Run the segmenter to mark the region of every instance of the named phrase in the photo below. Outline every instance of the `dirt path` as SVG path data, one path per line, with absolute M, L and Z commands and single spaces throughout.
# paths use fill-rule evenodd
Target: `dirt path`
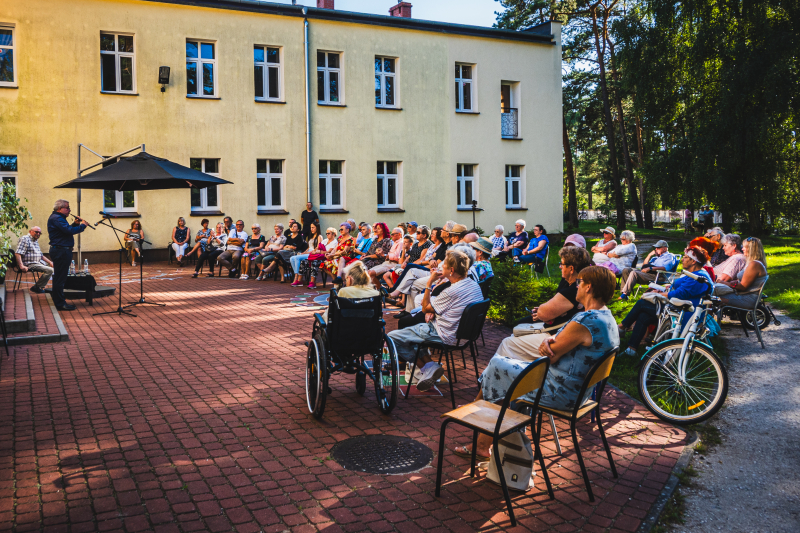
M 694 479 L 695 488 L 681 488 L 686 498 L 686 523 L 674 530 L 690 532 L 717 531 L 740 532 L 800 532 L 800 346 L 800 322 L 780 315 L 781 327 L 770 326 L 764 334 L 766 349 L 761 349 L 753 335 L 746 339 L 740 327 L 729 324 L 723 327 L 731 355 L 729 395 L 725 407 L 713 422 L 721 431 L 722 443 L 704 457 L 696 454 L 692 462 L 700 475 Z

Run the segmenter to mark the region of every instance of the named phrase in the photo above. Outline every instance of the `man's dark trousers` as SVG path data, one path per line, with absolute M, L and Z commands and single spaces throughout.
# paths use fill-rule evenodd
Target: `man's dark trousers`
M 66 303 L 64 296 L 64 288 L 73 256 L 72 249 L 64 247 L 55 246 L 51 246 L 49 252 L 51 260 L 53 264 L 54 271 L 52 279 L 52 295 L 53 301 L 56 307 L 63 307 Z

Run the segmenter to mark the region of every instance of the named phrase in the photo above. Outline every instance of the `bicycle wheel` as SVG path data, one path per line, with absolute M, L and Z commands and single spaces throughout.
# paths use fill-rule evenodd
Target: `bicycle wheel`
M 721 407 L 726 399 L 728 388 L 728 379 L 726 370 L 717 355 L 710 349 L 703 345 L 694 343 L 685 357 L 685 380 L 680 380 L 678 366 L 684 339 L 674 339 L 663 344 L 648 354 L 640 370 L 638 382 L 639 391 L 646 407 L 660 419 L 676 424 L 689 424 L 701 422 L 714 415 Z
M 384 334 L 384 339 L 382 346 L 381 354 L 373 359 L 373 371 L 375 378 L 375 385 L 376 395 L 381 411 L 385 414 L 389 414 L 396 405 L 399 386 L 399 364 L 397 352 L 393 340 Z

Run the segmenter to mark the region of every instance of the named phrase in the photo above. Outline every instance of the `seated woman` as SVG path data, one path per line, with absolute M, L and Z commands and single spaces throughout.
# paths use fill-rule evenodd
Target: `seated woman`
M 761 240 L 754 237 L 748 237 L 743 244 L 743 254 L 746 258 L 746 267 L 738 273 L 736 280 L 719 282 L 730 288 L 732 292 L 720 295 L 722 305 L 726 305 L 749 309 L 755 307 L 758 296 L 758 291 L 765 284 L 767 277 L 766 259 Z
M 596 263 L 601 266 L 608 268 L 618 276 L 621 275 L 622 270 L 631 267 L 638 252 L 634 243 L 635 239 L 635 233 L 629 230 L 626 230 L 621 233 L 620 238 L 621 244 L 614 247 L 614 249 L 606 254 L 609 259 L 605 262 Z
M 547 255 L 547 251 L 549 246 L 549 240 L 546 234 L 545 228 L 542 225 L 538 224 L 533 227 L 533 235 L 524 251 L 519 257 L 519 263 L 543 263 Z
M 194 278 L 198 277 L 200 270 L 205 262 L 208 266 L 209 270 L 207 277 L 214 277 L 214 269 L 217 259 L 224 251 L 228 236 L 222 223 L 218 223 L 208 239 L 204 249 L 197 262 L 195 272 L 192 276 Z
M 299 222 L 294 221 L 290 223 L 290 234 L 286 239 L 283 249 L 279 251 L 275 263 L 269 267 L 272 268 L 276 265 L 279 270 L 281 279 L 280 283 L 286 283 L 287 272 L 290 268 L 290 259 L 299 253 L 305 252 L 308 247 L 308 245 L 301 231 L 301 226 Z
M 537 324 L 536 328 L 531 327 L 532 333 L 525 335 L 517 336 L 513 335 L 504 339 L 498 347 L 496 353 L 501 356 L 522 361 L 532 361 L 537 358 L 540 344 L 554 331 L 558 330 L 583 308 L 577 299 L 578 285 L 577 280 L 584 269 L 590 266 L 590 256 L 586 249 L 573 246 L 566 246 L 559 251 L 560 261 L 561 278 L 555 295 L 551 299 L 532 310 L 531 315 L 518 321 L 515 325 L 526 324 Z
M 337 275 L 342 271 L 347 264 L 354 261 L 355 238 L 350 235 L 351 227 L 349 222 L 343 222 L 340 226 L 340 235 L 337 240 L 337 245 L 335 249 L 326 253 L 326 260 L 321 266 L 322 269 L 330 274 L 334 279 L 334 284 L 341 284 L 343 279 Z
M 260 256 L 260 252 L 264 249 L 266 243 L 266 239 L 261 233 L 261 228 L 259 224 L 255 223 L 251 226 L 252 234 L 249 239 L 244 248 L 244 252 L 241 259 L 241 275 L 240 279 L 247 280 L 251 261 L 255 261 Z
M 366 253 L 360 257 L 368 271 L 385 261 L 392 247 L 392 243 L 387 224 L 378 221 L 374 226 L 374 239 L 370 247 Z
M 470 275 L 479 283 L 494 276 L 490 261 L 492 252 L 492 243 L 488 238 L 481 237 L 476 242 L 468 243 L 475 251 L 476 255 L 476 259 L 469 271 Z
M 393 287 L 396 281 L 409 263 L 411 249 L 413 248 L 414 242 L 412 236 L 407 234 L 402 237 L 402 248 L 400 253 L 399 262 L 400 263 L 398 267 L 390 271 L 386 272 L 383 276 L 384 281 L 388 287 Z
M 508 244 L 508 240 L 504 235 L 504 227 L 501 225 L 497 225 L 494 231 L 494 235 L 491 237 L 492 247 L 492 257 L 496 256 L 505 249 Z
M 305 230 L 306 242 L 307 247 L 304 253 L 296 254 L 290 258 L 290 265 L 295 274 L 295 278 L 291 285 L 293 287 L 303 286 L 301 270 L 301 265 L 302 261 L 307 260 L 311 253 L 319 252 L 318 248 L 322 243 L 322 238 L 318 222 L 310 222 Z M 324 249 L 324 245 L 321 247 Z
M 283 224 L 279 223 L 274 226 L 274 235 L 267 241 L 266 245 L 255 260 L 256 264 L 259 269 L 259 274 L 255 281 L 260 281 L 266 278 L 267 271 L 264 270 L 271 266 L 276 259 L 278 252 L 283 249 L 287 237 L 283 236 L 284 228 Z
M 172 232 L 172 247 L 176 255 L 176 259 L 179 267 L 183 267 L 183 259 L 190 240 L 189 229 L 186 225 L 185 219 L 183 217 L 179 217 L 177 225 Z
M 713 285 L 711 279 L 703 267 L 709 259 L 709 255 L 706 250 L 698 246 L 685 248 L 681 263 L 683 270 L 705 277 L 708 283 L 698 281 L 688 276 L 677 277 L 665 292 L 657 291 L 651 291 L 664 295 L 668 298 L 675 298 L 691 301 L 693 305 L 698 305 L 702 297 L 708 293 Z M 646 335 L 649 326 L 656 324 L 658 320 L 656 304 L 644 299 L 640 299 L 626 316 L 619 327 L 621 333 L 629 331 L 633 332 L 628 342 L 628 348 L 622 353 L 633 356 L 637 354 L 637 349 Z M 688 321 L 689 316 L 685 316 L 683 320 Z
M 740 272 L 744 270 L 747 264 L 747 259 L 742 252 L 742 240 L 740 236 L 736 234 L 727 234 L 721 240 L 722 249 L 728 258 L 714 268 L 717 278 L 716 280 L 717 284 L 714 294 L 719 295 L 730 292 L 729 288 L 722 282 L 730 282 L 738 279 Z
M 613 297 L 617 278 L 606 268 L 591 266 L 582 270 L 577 280 L 578 286 L 576 298 L 583 305 L 584 310 L 574 315 L 571 320 L 552 337 L 547 338 L 539 346 L 539 356 L 550 358 L 550 368 L 544 383 L 540 404 L 560 410 L 572 410 L 575 405 L 582 405 L 591 394 L 591 387 L 582 399 L 576 396 L 588 372 L 597 360 L 608 351 L 619 345 L 619 334 L 614 317 L 605 304 Z M 481 389 L 476 399 L 495 403 L 502 401 L 514 380 L 530 362 L 506 357 L 495 354 L 480 378 Z M 483 458 L 488 458 L 491 445 L 491 436 L 479 435 L 476 454 Z M 471 450 L 464 446 L 453 449 L 458 456 L 471 457 Z M 522 399 L 535 400 L 535 394 L 530 393 Z
M 615 240 L 615 229 L 609 226 L 602 230 L 603 239 L 589 250 L 594 253 L 592 260 L 596 265 L 602 262 L 610 261 L 607 253 L 614 249 L 617 244 Z
M 197 233 L 195 239 L 195 246 L 185 256 L 189 256 L 199 250 L 198 255 L 199 257 L 205 249 L 209 237 L 212 235 L 213 231 L 208 228 L 209 220 L 204 218 L 201 222 L 201 229 Z
M 144 238 L 143 231 L 140 223 L 138 220 L 134 220 L 131 224 L 131 228 L 124 234 L 125 247 L 129 250 L 133 267 L 137 266 L 136 259 L 141 257 L 141 242 Z
M 345 285 L 338 291 L 338 297 L 349 298 L 367 298 L 379 296 L 379 292 L 372 286 L 370 278 L 363 262 L 357 261 L 351 263 L 343 269 Z M 323 314 L 323 318 L 327 323 L 328 317 L 328 310 L 326 309 Z
M 407 260 L 404 265 L 399 277 L 390 290 L 390 297 L 396 299 L 401 294 L 407 294 L 410 286 L 414 281 L 420 277 L 427 277 L 429 270 L 428 266 L 431 261 L 435 260 L 437 251 L 442 250 L 440 255 L 442 260 L 445 247 L 440 239 L 440 233 L 437 233 L 435 243 L 429 240 L 430 234 L 429 229 L 423 225 L 417 229 L 416 236 L 418 240 L 411 248 L 407 256 Z M 418 276 L 408 274 L 415 269 L 422 270 L 422 274 Z

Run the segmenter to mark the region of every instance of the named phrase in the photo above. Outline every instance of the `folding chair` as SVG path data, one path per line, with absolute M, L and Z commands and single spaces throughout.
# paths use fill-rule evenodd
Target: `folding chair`
M 418 359 L 421 350 L 428 348 L 439 351 L 445 359 L 448 375 L 448 382 L 452 405 L 455 409 L 453 385 L 455 381 L 455 363 L 453 352 L 460 351 L 462 355 L 462 359 L 466 368 L 465 350 L 469 347 L 474 363 L 476 382 L 479 377 L 477 366 L 477 347 L 476 343 L 484 324 L 490 305 L 490 300 L 486 300 L 469 304 L 465 309 L 459 322 L 456 334 L 456 345 L 448 345 L 438 342 L 423 342 L 417 346 L 416 355 Z M 411 368 L 411 376 L 406 389 L 406 400 L 411 394 L 411 387 L 416 367 L 416 357 Z M 441 363 L 441 356 L 439 362 Z
M 746 308 L 733 305 L 722 305 L 718 311 L 718 321 L 721 322 L 722 312 L 727 309 L 732 310 L 742 311 L 746 313 L 752 313 L 752 322 L 762 349 L 765 349 L 765 345 L 763 341 L 758 319 L 757 315 L 758 311 L 758 307 L 762 299 L 762 293 L 765 285 L 769 278 L 769 275 L 767 275 L 761 287 L 747 292 L 735 293 L 740 295 L 751 294 L 756 294 L 756 299 L 753 308 Z M 745 316 L 742 316 L 741 324 L 747 338 L 749 338 L 749 335 L 746 324 Z
M 31 274 L 33 277 L 34 283 L 38 281 L 39 273 L 34 271 L 28 270 L 28 272 L 22 272 L 17 263 L 15 259 L 11 265 L 11 267 L 15 275 L 15 277 L 12 288 L 12 292 L 15 292 L 21 284 L 22 277 L 27 274 Z
M 550 246 L 548 243 L 546 250 L 546 256 L 544 260 L 544 267 L 547 273 L 547 277 L 550 278 L 549 265 Z M 531 263 L 530 268 L 536 279 L 538 279 L 539 273 L 535 271 L 534 267 L 535 263 Z
M 605 385 L 607 381 L 619 348 L 619 346 L 606 353 L 596 362 L 588 373 L 577 396 L 578 400 L 583 398 L 588 390 L 596 385 L 596 400 L 588 400 L 582 404 L 577 403 L 571 412 L 540 405 L 538 407 L 539 414 L 537 424 L 537 442 L 541 432 L 543 413 L 556 417 L 569 420 L 573 441 L 586 488 L 591 502 L 595 500 L 579 445 L 577 434 L 577 421 L 590 413 L 594 413 L 613 476 L 618 479 L 618 476 L 600 418 L 600 405 Z M 521 403 L 531 403 L 524 400 L 520 400 Z
M 677 255 L 677 261 L 674 268 L 668 271 L 657 271 L 655 279 L 652 283 L 659 284 L 659 280 L 662 275 L 664 278 L 664 283 L 670 283 L 677 272 L 677 267 L 680 263 L 682 255 Z M 639 284 L 636 288 L 635 297 L 638 297 L 643 285 Z
M 491 436 L 493 441 L 493 457 L 499 457 L 499 443 L 502 438 L 530 425 L 534 450 L 534 458 L 539 461 L 540 468 L 545 481 L 550 499 L 554 499 L 554 493 L 539 445 L 539 434 L 533 431 L 534 416 L 538 408 L 543 386 L 549 367 L 549 358 L 539 358 L 528 365 L 516 378 L 509 388 L 501 406 L 484 400 L 478 400 L 442 415 L 445 419 L 441 426 L 435 495 L 439 498 L 441 489 L 445 435 L 447 425 L 451 422 L 473 429 L 473 438 L 470 476 L 474 477 L 475 473 L 478 433 Z M 510 403 L 533 391 L 537 391 L 531 416 L 509 410 Z M 508 488 L 503 471 L 503 461 L 495 461 L 512 527 L 517 525 Z

